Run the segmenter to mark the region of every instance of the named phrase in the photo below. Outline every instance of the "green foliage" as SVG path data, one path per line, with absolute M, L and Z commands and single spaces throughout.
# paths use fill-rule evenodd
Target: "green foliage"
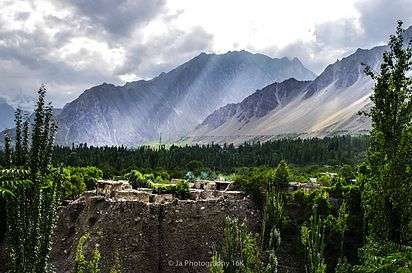
M 4 141 L 5 145 L 4 150 L 4 164 L 6 167 L 10 167 L 12 164 L 12 160 L 13 154 L 11 144 L 11 140 L 10 136 L 6 133 L 4 136 Z
M 280 234 L 279 230 L 275 227 L 276 228 L 272 228 L 270 235 L 269 243 L 267 252 L 268 254 L 268 261 L 264 268 L 263 272 L 266 273 L 277 273 L 278 271 L 278 266 L 277 253 L 280 246 L 281 240 Z
M 289 182 L 289 170 L 286 161 L 282 160 L 277 167 L 275 173 L 273 177 L 273 182 L 275 186 L 280 187 L 287 187 Z
M 266 194 L 267 186 L 273 178 L 273 171 L 269 169 L 263 168 L 242 168 L 238 170 L 234 179 L 235 186 L 240 189 L 251 195 L 254 200 L 259 206 L 263 206 L 265 199 Z
M 351 183 L 351 180 L 354 179 L 355 179 L 355 174 L 352 166 L 345 164 L 340 168 L 339 173 L 343 180 L 347 183 Z
M 240 273 L 255 273 L 262 272 L 262 263 L 260 259 L 256 238 L 248 230 L 248 229 L 244 223 L 240 223 L 237 219 L 226 218 L 224 233 L 224 239 L 221 250 L 211 258 L 215 265 L 211 268 L 215 271 L 210 272 Z
M 202 162 L 197 160 L 195 160 L 188 162 L 186 165 L 186 170 L 192 172 L 195 176 L 199 176 L 201 172 L 205 167 L 203 163 Z
M 137 170 L 133 170 L 125 176 L 134 189 L 144 187 L 153 189 L 153 193 L 164 194 L 173 194 L 177 197 L 181 199 L 186 199 L 190 197 L 190 188 L 188 182 L 184 180 L 179 180 L 175 183 L 170 183 L 170 177 L 168 173 L 164 171 L 162 171 L 155 173 L 149 173 L 143 174 Z
M 25 170 L 19 169 L 7 169 L 3 170 L 0 170 L 0 198 L 12 198 L 16 197 L 15 192 L 20 188 L 29 186 L 32 182 L 30 182 L 32 181 L 27 179 L 29 172 Z
M 263 219 L 261 239 L 261 246 L 262 250 L 268 250 L 270 246 L 270 242 L 272 238 L 273 233 L 275 229 L 280 229 L 283 221 L 285 217 L 284 204 L 283 199 L 281 193 L 277 192 L 270 186 L 267 192 L 264 209 L 263 215 Z
M 366 67 L 365 71 L 375 82 L 372 98 L 373 105 L 368 115 L 372 121 L 372 126 L 368 156 L 368 167 L 367 174 L 364 180 L 364 205 L 368 231 L 378 240 L 383 240 L 406 244 L 412 242 L 412 228 L 410 224 L 412 220 L 412 170 L 412 78 L 407 75 L 412 67 L 412 49 L 411 45 L 404 47 L 404 30 L 400 21 L 395 35 L 391 36 L 389 44 L 389 50 L 383 54 L 383 62 L 380 67 L 380 74 L 375 74 L 370 67 Z
M 219 254 L 216 254 L 212 256 L 211 262 L 210 273 L 225 273 L 223 263 L 218 255 Z
M 184 181 L 185 180 L 181 180 L 176 183 L 177 184 L 169 183 L 157 183 L 149 182 L 149 188 L 153 189 L 153 192 L 159 194 L 173 194 L 182 199 L 186 199 L 190 197 L 190 188 L 188 182 Z
M 16 154 L 14 160 L 15 165 L 20 166 L 24 165 L 23 153 L 22 148 L 23 150 L 22 143 L 22 134 L 23 118 L 22 113 L 24 112 L 20 109 L 17 109 L 15 113 L 16 134 L 15 139 L 15 148 Z
M 412 247 L 408 246 L 399 246 L 392 243 L 386 243 L 369 241 L 360 251 L 360 257 L 361 265 L 357 265 L 353 266 L 352 273 L 405 273 L 412 272 Z
M 16 121 L 17 125 L 15 154 L 12 158 L 10 169 L 2 172 L 1 187 L 5 185 L 7 190 L 11 192 L 13 197 L 6 200 L 7 244 L 8 248 L 7 257 L 11 273 L 44 273 L 49 271 L 49 254 L 52 235 L 57 213 L 57 207 L 59 206 L 62 181 L 61 171 L 49 169 L 54 143 L 54 138 L 57 127 L 53 118 L 51 105 L 45 107 L 45 98 L 46 90 L 43 85 L 38 92 L 38 99 L 35 111 L 35 121 L 33 128 L 31 145 L 28 144 L 28 124 L 27 120 L 22 124 L 21 110 L 16 112 Z M 6 149 L 12 149 L 8 145 L 6 141 Z
M 327 175 L 324 175 L 320 176 L 317 180 L 318 183 L 323 186 L 331 186 L 332 178 Z
M 145 146 L 140 146 L 134 149 L 130 149 L 121 146 L 115 147 L 90 147 L 85 144 L 71 147 L 57 147 L 53 157 L 55 166 L 61 164 L 65 166 L 95 166 L 102 170 L 105 178 L 122 175 L 127 171 L 134 169 L 142 170 L 146 169 L 152 172 L 158 168 L 163 168 L 174 174 L 173 178 L 183 178 L 184 174 L 188 171 L 187 166 L 191 166 L 190 161 L 200 161 L 204 167 L 200 171 L 229 173 L 240 167 L 269 167 L 276 166 L 283 158 L 291 165 L 305 166 L 310 165 L 331 165 L 354 164 L 359 162 L 365 158 L 368 141 L 368 136 L 336 136 L 320 139 L 316 138 L 310 139 L 280 139 L 263 143 L 243 144 L 237 147 L 233 145 L 225 145 L 221 146 L 216 144 L 185 146 L 175 146 L 156 148 Z
M 87 242 L 90 238 L 89 234 L 84 234 L 86 235 L 81 236 L 78 243 L 76 248 L 75 259 L 75 273 L 99 273 L 100 271 L 100 263 L 101 255 L 97 245 L 96 244 L 91 254 L 91 256 L 90 260 L 87 260 L 85 254 L 85 246 Z
M 313 206 L 313 213 L 310 219 L 309 226 L 301 226 L 301 240 L 306 252 L 306 271 L 309 273 L 326 273 L 326 264 L 324 258 L 325 243 L 324 238 L 325 228 L 323 222 L 318 213 L 317 206 Z
M 336 273 L 352 273 L 352 266 L 348 263 L 346 259 L 339 259 L 338 263 L 335 270 Z
M 348 209 L 347 203 L 344 200 L 339 209 L 339 211 L 336 223 L 336 228 L 340 234 L 340 253 L 341 257 L 339 258 L 343 258 L 343 251 L 345 235 L 345 231 L 347 230 L 349 214 Z
M 176 184 L 176 194 L 179 198 L 184 199 L 189 198 L 190 194 L 190 187 L 187 181 L 183 180 L 179 180 Z
M 134 189 L 139 188 L 143 188 L 148 186 L 148 182 L 147 180 L 142 173 L 137 170 L 133 170 L 125 176 Z
M 98 179 L 101 179 L 103 175 L 101 170 L 95 167 L 67 167 L 63 169 L 63 176 L 64 180 L 63 185 L 63 199 L 74 199 L 80 196 L 83 192 L 87 190 L 94 190 Z

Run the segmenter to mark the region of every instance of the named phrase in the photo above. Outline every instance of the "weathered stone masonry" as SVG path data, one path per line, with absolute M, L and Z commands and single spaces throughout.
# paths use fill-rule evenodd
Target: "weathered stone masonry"
M 260 217 L 253 203 L 249 198 L 238 192 L 224 192 L 211 191 L 205 194 L 209 199 L 201 199 L 201 193 L 195 194 L 197 200 L 174 200 L 170 202 L 151 198 L 152 202 L 134 201 L 129 194 L 125 194 L 129 197 L 118 200 L 104 196 L 87 195 L 83 198 L 67 206 L 62 209 L 56 231 L 56 237 L 52 254 L 52 260 L 57 273 L 73 273 L 75 249 L 79 238 L 87 231 L 91 236 L 86 249 L 90 251 L 98 243 L 102 256 L 102 273 L 108 273 L 116 255 L 120 258 L 123 273 L 161 273 L 208 272 L 207 264 L 217 246 L 223 239 L 224 220 L 227 216 L 236 217 L 246 221 L 253 231 L 257 231 L 260 224 Z M 131 195 L 138 194 L 132 191 Z

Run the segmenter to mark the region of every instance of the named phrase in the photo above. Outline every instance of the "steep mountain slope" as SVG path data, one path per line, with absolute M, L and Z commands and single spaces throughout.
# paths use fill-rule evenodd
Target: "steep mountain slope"
M 6 102 L 6 101 L 0 98 L 0 131 L 2 131 L 7 128 L 13 128 L 14 126 L 14 112 L 15 112 L 14 108 L 7 103 Z
M 162 133 L 164 139 L 173 139 L 185 135 L 216 109 L 229 103 L 235 103 L 240 101 L 255 90 L 275 81 L 281 81 L 291 77 L 303 80 L 312 79 L 316 76 L 303 66 L 297 58 L 290 60 L 286 58 L 276 59 L 260 54 L 254 54 L 244 51 L 216 55 L 203 53 L 173 70 L 148 81 L 144 80 L 128 83 L 123 86 L 116 86 L 109 84 L 103 84 L 87 90 L 78 98 L 64 107 L 59 117 L 59 128 L 57 140 L 61 144 L 66 144 L 87 142 L 91 145 L 116 145 L 123 144 L 131 146 L 155 139 Z
M 228 105 L 216 111 L 204 120 L 189 136 L 185 141 L 202 143 L 211 142 L 231 142 L 238 143 L 250 140 L 265 140 L 276 137 L 295 136 L 301 136 L 305 137 L 312 136 L 322 137 L 335 134 L 354 133 L 366 133 L 370 127 L 370 123 L 367 118 L 359 116 L 358 111 L 370 108 L 370 96 L 372 88 L 372 82 L 364 73 L 362 63 L 368 64 L 377 70 L 383 53 L 387 48 L 385 45 L 368 50 L 359 49 L 349 56 L 328 66 L 321 75 L 311 82 L 302 82 L 292 79 L 276 84 L 270 85 L 244 99 L 241 103 Z M 264 111 L 256 111 L 256 109 L 264 109 Z

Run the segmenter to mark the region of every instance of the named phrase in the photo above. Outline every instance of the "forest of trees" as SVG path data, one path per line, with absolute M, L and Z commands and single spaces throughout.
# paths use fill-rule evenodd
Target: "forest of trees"
M 282 159 L 291 164 L 302 165 L 337 165 L 348 164 L 352 165 L 360 162 L 366 158 L 366 152 L 368 145 L 368 136 L 336 136 L 322 139 L 315 138 L 311 139 L 283 139 L 262 143 L 248 144 L 246 143 L 237 147 L 233 145 L 222 145 L 212 144 L 208 145 L 178 146 L 155 148 L 144 146 L 134 149 L 128 149 L 124 147 L 89 147 L 85 144 L 71 147 L 58 147 L 54 149 L 53 161 L 55 165 L 62 164 L 66 166 L 95 166 L 99 168 L 109 177 L 116 175 L 121 175 L 123 170 L 140 169 L 153 169 L 160 168 L 168 170 L 176 170 L 183 169 L 190 163 L 195 161 L 201 162 L 203 166 L 211 170 L 221 172 L 230 172 L 239 167 L 253 167 L 262 166 L 275 167 Z

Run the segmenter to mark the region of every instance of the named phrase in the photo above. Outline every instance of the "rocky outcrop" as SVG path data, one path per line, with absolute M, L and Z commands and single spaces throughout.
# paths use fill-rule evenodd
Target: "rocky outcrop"
M 224 221 L 227 216 L 236 217 L 246 222 L 252 230 L 257 231 L 260 224 L 260 216 L 253 202 L 242 193 L 238 192 L 207 190 L 193 190 L 193 200 L 181 200 L 166 198 L 155 198 L 143 199 L 139 198 L 133 199 L 130 194 L 152 194 L 142 191 L 136 191 L 128 189 L 121 189 L 110 197 L 87 194 L 82 198 L 62 208 L 56 230 L 56 236 L 52 253 L 53 265 L 57 273 L 73 273 L 75 249 L 79 238 L 87 232 L 91 238 L 87 245 L 88 252 L 98 243 L 102 256 L 102 273 L 107 273 L 114 262 L 116 255 L 119 257 L 123 273 L 143 272 L 147 273 L 198 272 L 208 272 L 208 266 L 212 255 L 223 238 Z M 129 198 L 117 198 L 120 194 L 125 194 Z

